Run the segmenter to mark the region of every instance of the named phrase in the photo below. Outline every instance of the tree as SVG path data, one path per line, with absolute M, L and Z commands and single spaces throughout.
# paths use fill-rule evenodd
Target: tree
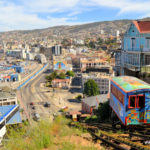
M 51 81 L 52 79 L 50 75 L 49 75 L 45 77 L 46 80 Z
M 63 73 L 61 73 L 56 77 L 60 79 L 65 79 L 66 77 L 67 76 Z
M 99 105 L 98 110 L 96 112 L 97 118 L 98 116 L 99 121 L 104 121 L 108 119 L 109 119 L 109 114 L 110 116 L 109 112 L 110 108 L 109 103 L 109 101 L 108 101 L 104 103 Z
M 89 79 L 86 83 L 85 81 L 84 88 L 84 94 L 86 94 L 88 96 L 95 96 L 99 94 L 99 89 L 97 84 L 93 79 Z
M 55 72 L 51 73 L 51 75 L 50 75 L 52 79 L 52 80 L 56 78 L 57 76 L 57 71 L 53 71 Z
M 74 77 L 75 75 L 76 74 L 72 71 L 68 71 L 67 70 L 66 75 Z
M 52 83 L 50 82 L 55 79 L 57 76 L 57 72 L 55 71 L 49 75 L 44 78 L 47 80 L 48 80 L 48 82 Z

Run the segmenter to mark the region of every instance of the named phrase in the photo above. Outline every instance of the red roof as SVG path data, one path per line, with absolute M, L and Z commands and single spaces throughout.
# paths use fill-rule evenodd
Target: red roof
M 134 24 L 140 33 L 150 33 L 150 21 L 133 21 Z
M 73 114 L 80 115 L 81 115 L 81 112 L 76 111 L 72 111 L 68 113 L 71 115 L 75 115 Z
M 69 82 L 71 80 L 69 79 L 56 79 L 52 80 L 52 82 Z

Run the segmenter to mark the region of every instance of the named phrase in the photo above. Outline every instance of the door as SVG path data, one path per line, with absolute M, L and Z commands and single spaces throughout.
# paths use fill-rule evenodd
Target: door
M 137 108 L 139 111 L 139 122 L 144 123 L 145 123 L 145 95 L 143 94 L 139 95 L 137 97 Z

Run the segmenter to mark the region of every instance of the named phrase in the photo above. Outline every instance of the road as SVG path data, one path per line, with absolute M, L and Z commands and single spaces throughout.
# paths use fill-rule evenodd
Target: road
M 52 115 L 57 109 L 55 105 L 54 105 L 52 101 L 51 104 L 50 108 L 47 108 L 43 105 L 48 99 L 47 95 L 43 94 L 45 93 L 41 91 L 41 89 L 40 85 L 45 82 L 45 75 L 48 75 L 50 73 L 49 70 L 50 66 L 48 64 L 48 67 L 35 78 L 20 89 L 20 93 L 24 108 L 24 109 L 30 118 L 34 117 L 33 116 L 33 112 L 34 114 L 35 112 L 40 114 L 40 116 L 45 117 Z M 32 108 L 34 107 L 29 104 L 32 102 L 35 104 L 34 109 Z M 49 89 L 45 87 L 45 90 L 47 90 Z

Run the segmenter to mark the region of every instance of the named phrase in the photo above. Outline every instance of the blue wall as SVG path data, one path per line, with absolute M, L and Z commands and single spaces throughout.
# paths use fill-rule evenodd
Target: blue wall
M 115 86 L 123 95 L 124 93 L 124 106 L 111 92 L 110 95 L 110 105 L 113 110 L 116 114 L 123 124 L 125 124 L 125 113 L 126 99 L 126 93 L 124 91 L 119 88 L 118 87 L 117 85 L 112 82 L 111 81 L 111 85 Z

